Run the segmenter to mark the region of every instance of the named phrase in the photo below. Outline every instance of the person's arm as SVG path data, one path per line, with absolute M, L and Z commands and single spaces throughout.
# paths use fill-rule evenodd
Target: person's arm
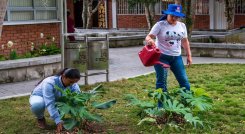
M 188 38 L 183 38 L 181 41 L 182 47 L 184 48 L 187 55 L 187 64 L 188 66 L 192 64 L 192 57 L 189 43 Z
M 71 86 L 71 90 L 72 92 L 81 93 L 79 85 L 76 83 L 75 83 Z
M 155 45 L 155 43 L 153 39 L 156 37 L 152 34 L 148 34 L 145 39 L 147 45 Z
M 42 88 L 43 96 L 45 104 L 45 106 L 47 109 L 52 119 L 55 121 L 56 125 L 57 125 L 62 122 L 61 117 L 60 119 L 60 115 L 57 108 L 55 106 L 55 101 L 54 86 L 50 83 L 46 82 L 42 84 Z
M 148 35 L 146 36 L 145 40 L 147 45 L 155 45 L 155 41 L 152 39 L 155 39 L 157 34 L 160 32 L 160 28 L 161 29 L 159 24 L 157 22 L 152 28 Z

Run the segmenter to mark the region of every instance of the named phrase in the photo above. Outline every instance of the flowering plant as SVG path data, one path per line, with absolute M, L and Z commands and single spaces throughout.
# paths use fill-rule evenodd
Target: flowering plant
M 33 42 L 28 42 L 28 44 L 31 44 L 29 51 L 21 55 L 17 53 L 17 51 L 12 47 L 17 43 L 15 43 L 12 41 L 8 41 L 6 45 L 4 44 L 1 45 L 2 50 L 4 50 L 6 48 L 12 49 L 11 50 L 8 56 L 0 55 L 0 61 L 7 60 L 11 60 L 23 58 L 28 58 L 42 56 L 47 55 L 51 55 L 60 53 L 60 48 L 58 48 L 55 42 L 55 37 L 49 36 L 46 37 L 47 41 L 44 43 L 40 43 L 38 39 L 35 43 Z M 42 39 L 46 36 L 42 33 L 40 33 L 40 39 Z

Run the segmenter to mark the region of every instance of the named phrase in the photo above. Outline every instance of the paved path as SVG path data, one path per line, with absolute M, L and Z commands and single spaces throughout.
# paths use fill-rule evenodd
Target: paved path
M 153 67 L 144 67 L 140 61 L 137 54 L 140 50 L 143 47 L 139 47 L 117 48 L 110 48 L 109 53 L 110 60 L 109 61 L 109 66 L 110 70 L 109 73 L 109 77 L 110 81 L 121 80 L 119 79 L 134 77 L 139 75 L 146 74 L 150 73 L 154 71 Z M 30 95 L 30 93 L 33 89 L 39 80 L 31 80 L 33 81 L 28 81 L 13 83 L 4 84 L 0 84 L 0 99 L 5 99 L 14 97 Z M 197 64 L 216 63 L 238 63 L 245 64 L 245 59 L 241 59 L 221 58 L 213 58 L 197 57 L 193 57 L 193 64 Z M 96 76 L 90 76 L 88 79 L 88 83 L 91 84 L 98 82 L 105 81 L 106 79 L 105 75 L 98 75 Z M 78 84 L 84 84 L 84 80 L 82 77 Z M 186 61 L 186 59 L 184 56 L 184 61 Z

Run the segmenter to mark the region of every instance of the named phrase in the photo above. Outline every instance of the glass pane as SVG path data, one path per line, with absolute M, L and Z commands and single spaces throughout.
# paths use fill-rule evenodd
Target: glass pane
M 9 0 L 8 2 L 8 6 L 11 7 L 32 7 L 33 3 L 32 4 L 32 0 Z
M 10 16 L 10 20 L 14 21 L 23 20 L 33 20 L 34 16 L 33 18 L 33 11 L 13 11 L 9 14 L 12 14 Z
M 4 19 L 4 21 L 7 21 L 7 16 L 8 18 L 7 12 L 8 11 L 6 11 Z
M 37 11 L 36 14 L 36 20 L 46 20 L 57 19 L 57 12 L 55 10 L 53 11 L 41 10 L 43 11 Z
M 34 0 L 34 7 L 56 7 L 56 0 Z

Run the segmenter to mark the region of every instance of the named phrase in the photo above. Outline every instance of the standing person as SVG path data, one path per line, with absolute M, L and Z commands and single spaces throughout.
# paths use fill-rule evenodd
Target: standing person
M 74 21 L 70 16 L 70 11 L 67 11 L 67 32 L 70 33 L 74 33 L 75 32 Z M 75 41 L 75 37 L 73 36 L 68 36 L 69 40 L 71 41 Z
M 186 72 L 181 55 L 181 46 L 184 48 L 187 54 L 187 64 L 188 66 L 192 64 L 191 50 L 190 49 L 189 42 L 187 36 L 187 32 L 185 24 L 179 21 L 180 18 L 185 16 L 182 12 L 182 7 L 181 5 L 173 4 L 169 4 L 167 10 L 163 12 L 165 14 L 161 19 L 160 21 L 155 24 L 152 28 L 150 32 L 146 37 L 145 39 L 148 45 L 156 45 L 162 52 L 161 56 L 160 57 L 160 61 L 166 64 L 170 65 L 170 69 L 174 74 L 180 86 L 185 88 L 185 90 L 190 90 L 190 86 Z M 164 92 L 167 92 L 167 81 L 168 69 L 164 68 L 160 65 L 156 64 L 154 66 L 156 73 L 156 89 L 161 88 L 162 88 Z M 156 42 L 152 39 L 156 38 Z
M 80 93 L 80 89 L 78 84 L 77 83 L 80 79 L 80 74 L 79 70 L 72 68 L 65 68 L 56 75 L 48 77 L 39 82 L 38 84 L 33 91 L 30 97 L 29 101 L 31 106 L 31 110 L 37 119 L 38 123 L 38 127 L 44 129 L 46 128 L 46 121 L 44 117 L 44 112 L 46 107 L 51 117 L 54 121 L 56 123 L 57 127 L 56 131 L 59 132 L 62 130 L 63 124 L 62 119 L 61 121 L 60 115 L 57 108 L 56 109 L 55 103 L 58 97 L 62 96 L 61 92 L 55 89 L 55 86 L 58 86 L 59 88 L 64 90 L 64 89 L 68 88 L 73 92 L 75 92 Z

